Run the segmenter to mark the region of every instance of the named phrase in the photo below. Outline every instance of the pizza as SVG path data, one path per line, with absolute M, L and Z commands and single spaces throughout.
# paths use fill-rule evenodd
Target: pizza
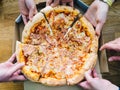
M 71 26 L 72 22 L 74 22 L 75 18 L 80 14 L 80 11 L 71 7 L 67 6 L 58 6 L 53 8 L 49 6 L 43 9 L 37 14 L 34 16 L 32 20 L 28 22 L 28 23 L 24 28 L 22 35 L 22 42 L 17 42 L 16 47 L 17 60 L 21 63 L 24 62 L 25 64 L 22 69 L 23 74 L 30 80 L 34 82 L 38 82 L 47 85 L 51 86 L 64 85 L 74 85 L 78 83 L 82 80 L 84 79 L 84 73 L 90 69 L 94 68 L 97 59 L 98 39 L 96 35 L 93 27 L 87 20 L 84 16 L 78 18 L 71 28 L 69 32 L 66 37 L 64 37 L 68 30 L 68 27 Z

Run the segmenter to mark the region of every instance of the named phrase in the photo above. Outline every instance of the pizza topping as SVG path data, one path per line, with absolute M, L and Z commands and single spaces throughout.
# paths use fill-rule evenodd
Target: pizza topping
M 67 24 L 68 20 L 67 21 L 66 17 L 64 13 L 59 13 L 61 14 L 56 15 L 54 21 L 60 20 L 60 19 L 65 21 Z
M 24 53 L 24 57 L 25 55 L 26 57 L 32 54 L 32 53 L 35 49 L 35 48 L 29 45 L 25 45 L 23 48 Z
M 72 65 L 68 65 L 65 70 L 66 75 L 69 75 L 73 74 Z

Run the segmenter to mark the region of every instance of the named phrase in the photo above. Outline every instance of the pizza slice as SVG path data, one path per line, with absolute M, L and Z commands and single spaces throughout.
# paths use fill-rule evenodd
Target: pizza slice
M 21 62 L 25 63 L 25 66 L 22 67 L 22 71 L 25 76 L 30 80 L 34 82 L 38 82 L 49 85 L 50 86 L 63 85 L 67 84 L 66 83 L 65 73 L 61 70 L 64 69 L 63 64 L 61 61 L 61 58 L 59 57 L 59 53 L 56 47 L 50 45 L 46 45 L 49 43 L 38 45 L 23 44 L 17 41 L 16 46 L 16 54 L 18 62 L 20 62 L 21 64 Z
M 80 59 L 76 59 L 75 64 L 76 65 L 72 64 L 72 68 L 75 69 L 72 71 L 75 71 L 74 74 L 69 75 L 72 76 L 67 78 L 67 83 L 71 85 L 72 85 L 79 82 L 80 81 L 84 78 L 84 73 L 95 66 L 97 60 L 97 56 L 98 42 L 98 38 L 95 33 L 93 26 L 87 21 L 88 20 L 84 18 L 86 17 L 81 17 L 80 19 L 76 21 L 76 22 L 73 26 L 71 31 L 68 33 L 68 37 L 65 38 L 69 39 L 68 43 L 73 42 L 71 43 L 75 46 L 73 48 L 76 53 L 76 55 L 73 55 L 77 58 L 78 58 Z M 73 61 L 74 63 L 74 59 L 73 57 Z M 72 48 L 71 46 L 70 48 Z M 75 44 L 76 43 L 78 44 Z M 82 64 L 79 64 L 80 63 Z
M 80 12 L 80 11 L 72 7 L 66 6 L 58 6 L 53 8 L 49 6 L 47 6 L 47 7 L 41 10 L 40 12 L 44 13 L 46 18 L 49 23 L 51 27 L 53 32 L 53 36 L 57 39 L 59 39 L 63 37 L 65 32 L 66 32 L 68 28 L 72 23 L 76 17 Z
M 46 63 L 45 60 L 45 54 L 44 47 L 40 46 L 35 46 L 28 44 L 23 44 L 17 41 L 16 44 L 16 51 L 17 61 L 21 63 L 25 63 L 25 66 L 23 66 L 22 71 L 25 76 L 30 80 L 36 82 L 38 82 L 39 78 L 40 80 L 42 70 L 44 69 Z
M 37 45 L 41 44 L 42 42 L 46 42 L 45 39 L 45 37 L 50 35 L 50 32 L 51 30 L 43 14 L 39 12 L 39 13 L 36 14 L 31 21 L 30 21 L 25 25 L 22 35 L 22 42 L 26 44 L 30 44 Z

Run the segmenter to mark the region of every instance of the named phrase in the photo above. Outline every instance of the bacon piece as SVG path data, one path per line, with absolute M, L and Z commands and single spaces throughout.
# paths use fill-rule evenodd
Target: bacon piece
M 34 47 L 29 45 L 25 45 L 24 47 L 23 45 L 23 51 L 25 56 L 27 57 L 27 56 L 32 54 L 32 52 L 36 49 Z

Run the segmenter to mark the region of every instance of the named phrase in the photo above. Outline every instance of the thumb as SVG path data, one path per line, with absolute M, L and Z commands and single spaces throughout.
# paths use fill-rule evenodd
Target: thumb
M 22 75 L 17 75 L 19 76 L 15 75 L 17 76 L 13 76 L 7 81 L 12 81 L 17 80 L 22 81 L 27 79 Z
M 74 7 L 74 3 L 72 2 L 70 2 L 69 5 L 73 7 Z
M 104 24 L 105 23 L 99 22 L 98 23 L 96 26 L 96 32 L 97 36 L 100 36 L 101 31 Z
M 53 7 L 57 6 L 58 5 L 59 5 L 60 0 L 54 0 L 54 2 L 50 5 Z
M 108 59 L 110 61 L 120 61 L 120 56 L 113 56 Z
M 50 6 L 53 0 L 47 0 L 46 2 L 46 6 Z
M 108 49 L 111 50 L 120 51 L 120 49 L 117 44 L 111 43 L 107 43 L 105 44 L 102 46 L 101 46 L 100 50 Z
M 29 13 L 29 20 L 31 21 L 33 17 L 33 10 L 30 10 Z
M 9 73 L 13 74 L 15 72 L 24 66 L 24 63 L 17 63 L 13 65 L 10 69 Z
M 29 18 L 31 21 L 33 17 L 37 12 L 37 11 L 36 7 L 32 7 L 29 12 Z
M 79 82 L 79 86 L 80 86 L 85 89 L 87 90 L 91 87 L 90 86 L 87 81 L 85 81 L 80 83 Z
M 92 83 L 91 82 L 93 79 L 91 75 L 92 71 L 93 70 L 90 70 L 85 73 L 85 77 L 88 82 L 88 83 Z

